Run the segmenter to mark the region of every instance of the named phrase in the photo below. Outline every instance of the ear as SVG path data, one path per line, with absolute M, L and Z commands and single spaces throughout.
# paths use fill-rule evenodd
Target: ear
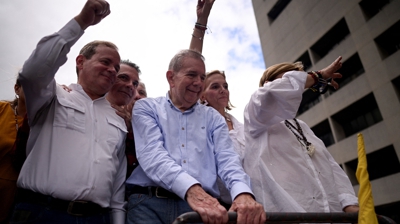
M 200 99 L 202 102 L 206 99 L 204 93 L 202 93 L 200 97 Z
M 20 86 L 16 84 L 14 86 L 14 90 L 16 95 L 20 95 L 21 86 Z
M 83 63 L 84 63 L 86 59 L 85 56 L 81 55 L 78 55 L 76 58 L 76 66 L 78 70 L 78 74 L 79 72 L 79 71 L 83 69 Z
M 167 71 L 166 73 L 166 77 L 168 82 L 170 86 L 170 88 L 173 88 L 175 86 L 174 83 L 174 77 L 175 79 L 174 74 L 174 72 L 172 71 Z

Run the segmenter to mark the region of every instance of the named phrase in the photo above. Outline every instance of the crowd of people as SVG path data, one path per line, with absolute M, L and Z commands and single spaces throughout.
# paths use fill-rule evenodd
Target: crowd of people
M 267 68 L 260 80 L 259 88 L 255 91 L 244 111 L 244 125 L 228 112 L 234 107 L 230 101 L 227 75 L 221 70 L 206 71 L 202 49 L 209 16 L 215 0 L 198 0 L 196 10 L 197 18 L 189 48 L 180 51 L 172 57 L 165 75 L 170 88 L 163 97 L 147 98 L 146 86 L 139 79 L 140 67 L 129 60 L 121 60 L 117 46 L 107 41 L 93 41 L 85 45 L 76 58 L 77 83 L 66 86 L 58 85 L 54 78 L 57 71 L 67 60 L 67 54 L 88 27 L 95 25 L 110 14 L 110 4 L 104 0 L 87 0 L 81 12 L 57 32 L 40 40 L 37 46 L 19 73 L 15 87 L 16 100 L 0 102 L 1 147 L 0 185 L 2 201 L 0 205 L 0 223 L 155 223 L 171 223 L 182 213 L 194 211 L 199 213 L 204 223 L 228 223 L 228 211 L 237 212 L 237 223 L 265 223 L 267 212 L 358 212 L 357 198 L 347 176 L 330 154 L 323 143 L 304 122 L 295 118 L 304 90 L 308 88 L 320 92 L 328 85 L 339 88 L 334 80 L 342 76 L 336 72 L 341 66 L 341 56 L 321 71 L 305 72 L 301 63 L 281 63 Z

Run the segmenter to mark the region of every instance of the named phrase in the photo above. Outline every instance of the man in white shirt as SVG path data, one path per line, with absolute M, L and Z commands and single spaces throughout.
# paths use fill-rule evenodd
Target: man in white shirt
M 110 13 L 109 4 L 102 0 L 88 0 L 80 13 L 58 32 L 42 39 L 33 53 L 25 63 L 18 77 L 25 91 L 29 121 L 31 128 L 30 136 L 27 145 L 27 159 L 21 171 L 17 184 L 19 188 L 18 196 L 11 223 L 75 223 L 79 222 L 92 223 L 110 223 L 110 214 L 114 223 L 124 223 L 125 218 L 124 201 L 124 183 L 126 172 L 125 145 L 126 127 L 122 118 L 117 115 L 105 96 L 116 81 L 116 75 L 120 67 L 120 58 L 116 45 L 105 41 L 94 41 L 84 46 L 76 60 L 78 83 L 70 86 L 71 92 L 66 91 L 56 84 L 54 77 L 57 70 L 67 59 L 66 55 L 88 26 L 97 24 Z

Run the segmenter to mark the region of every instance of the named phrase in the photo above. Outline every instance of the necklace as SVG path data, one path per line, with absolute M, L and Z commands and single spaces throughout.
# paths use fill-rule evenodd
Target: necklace
M 285 124 L 289 129 L 295 135 L 297 139 L 306 149 L 309 156 L 312 157 L 315 152 L 315 147 L 312 143 L 308 142 L 307 138 L 305 136 L 302 131 L 301 127 L 298 122 L 296 118 L 292 119 L 295 121 L 297 128 L 291 123 L 287 120 L 285 120 Z M 293 130 L 295 130 L 301 135 L 299 135 Z
M 16 128 L 17 132 L 18 130 L 18 125 L 17 114 L 18 114 L 17 110 L 17 106 L 15 106 L 14 111 L 15 118 Z

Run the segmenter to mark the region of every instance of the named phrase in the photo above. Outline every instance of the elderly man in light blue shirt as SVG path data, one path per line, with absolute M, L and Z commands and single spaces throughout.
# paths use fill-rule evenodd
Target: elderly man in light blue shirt
M 234 200 L 230 210 L 238 213 L 238 223 L 263 223 L 265 219 L 265 214 L 261 205 L 255 201 L 250 186 L 249 178 L 241 166 L 238 155 L 234 152 L 232 143 L 229 137 L 228 128 L 222 116 L 212 108 L 202 105 L 197 102 L 202 91 L 205 74 L 204 58 L 200 53 L 190 50 L 183 50 L 176 54 L 171 61 L 166 75 L 170 86 L 170 90 L 165 97 L 143 99 L 137 102 L 134 107 L 132 125 L 134 130 L 137 156 L 140 165 L 136 168 L 126 182 L 128 199 L 129 197 L 127 223 L 172 223 L 177 216 L 186 212 L 195 211 L 200 214 L 204 223 L 226 223 L 228 218 L 226 209 L 218 203 L 219 191 L 216 183 L 217 175 L 221 177 Z

